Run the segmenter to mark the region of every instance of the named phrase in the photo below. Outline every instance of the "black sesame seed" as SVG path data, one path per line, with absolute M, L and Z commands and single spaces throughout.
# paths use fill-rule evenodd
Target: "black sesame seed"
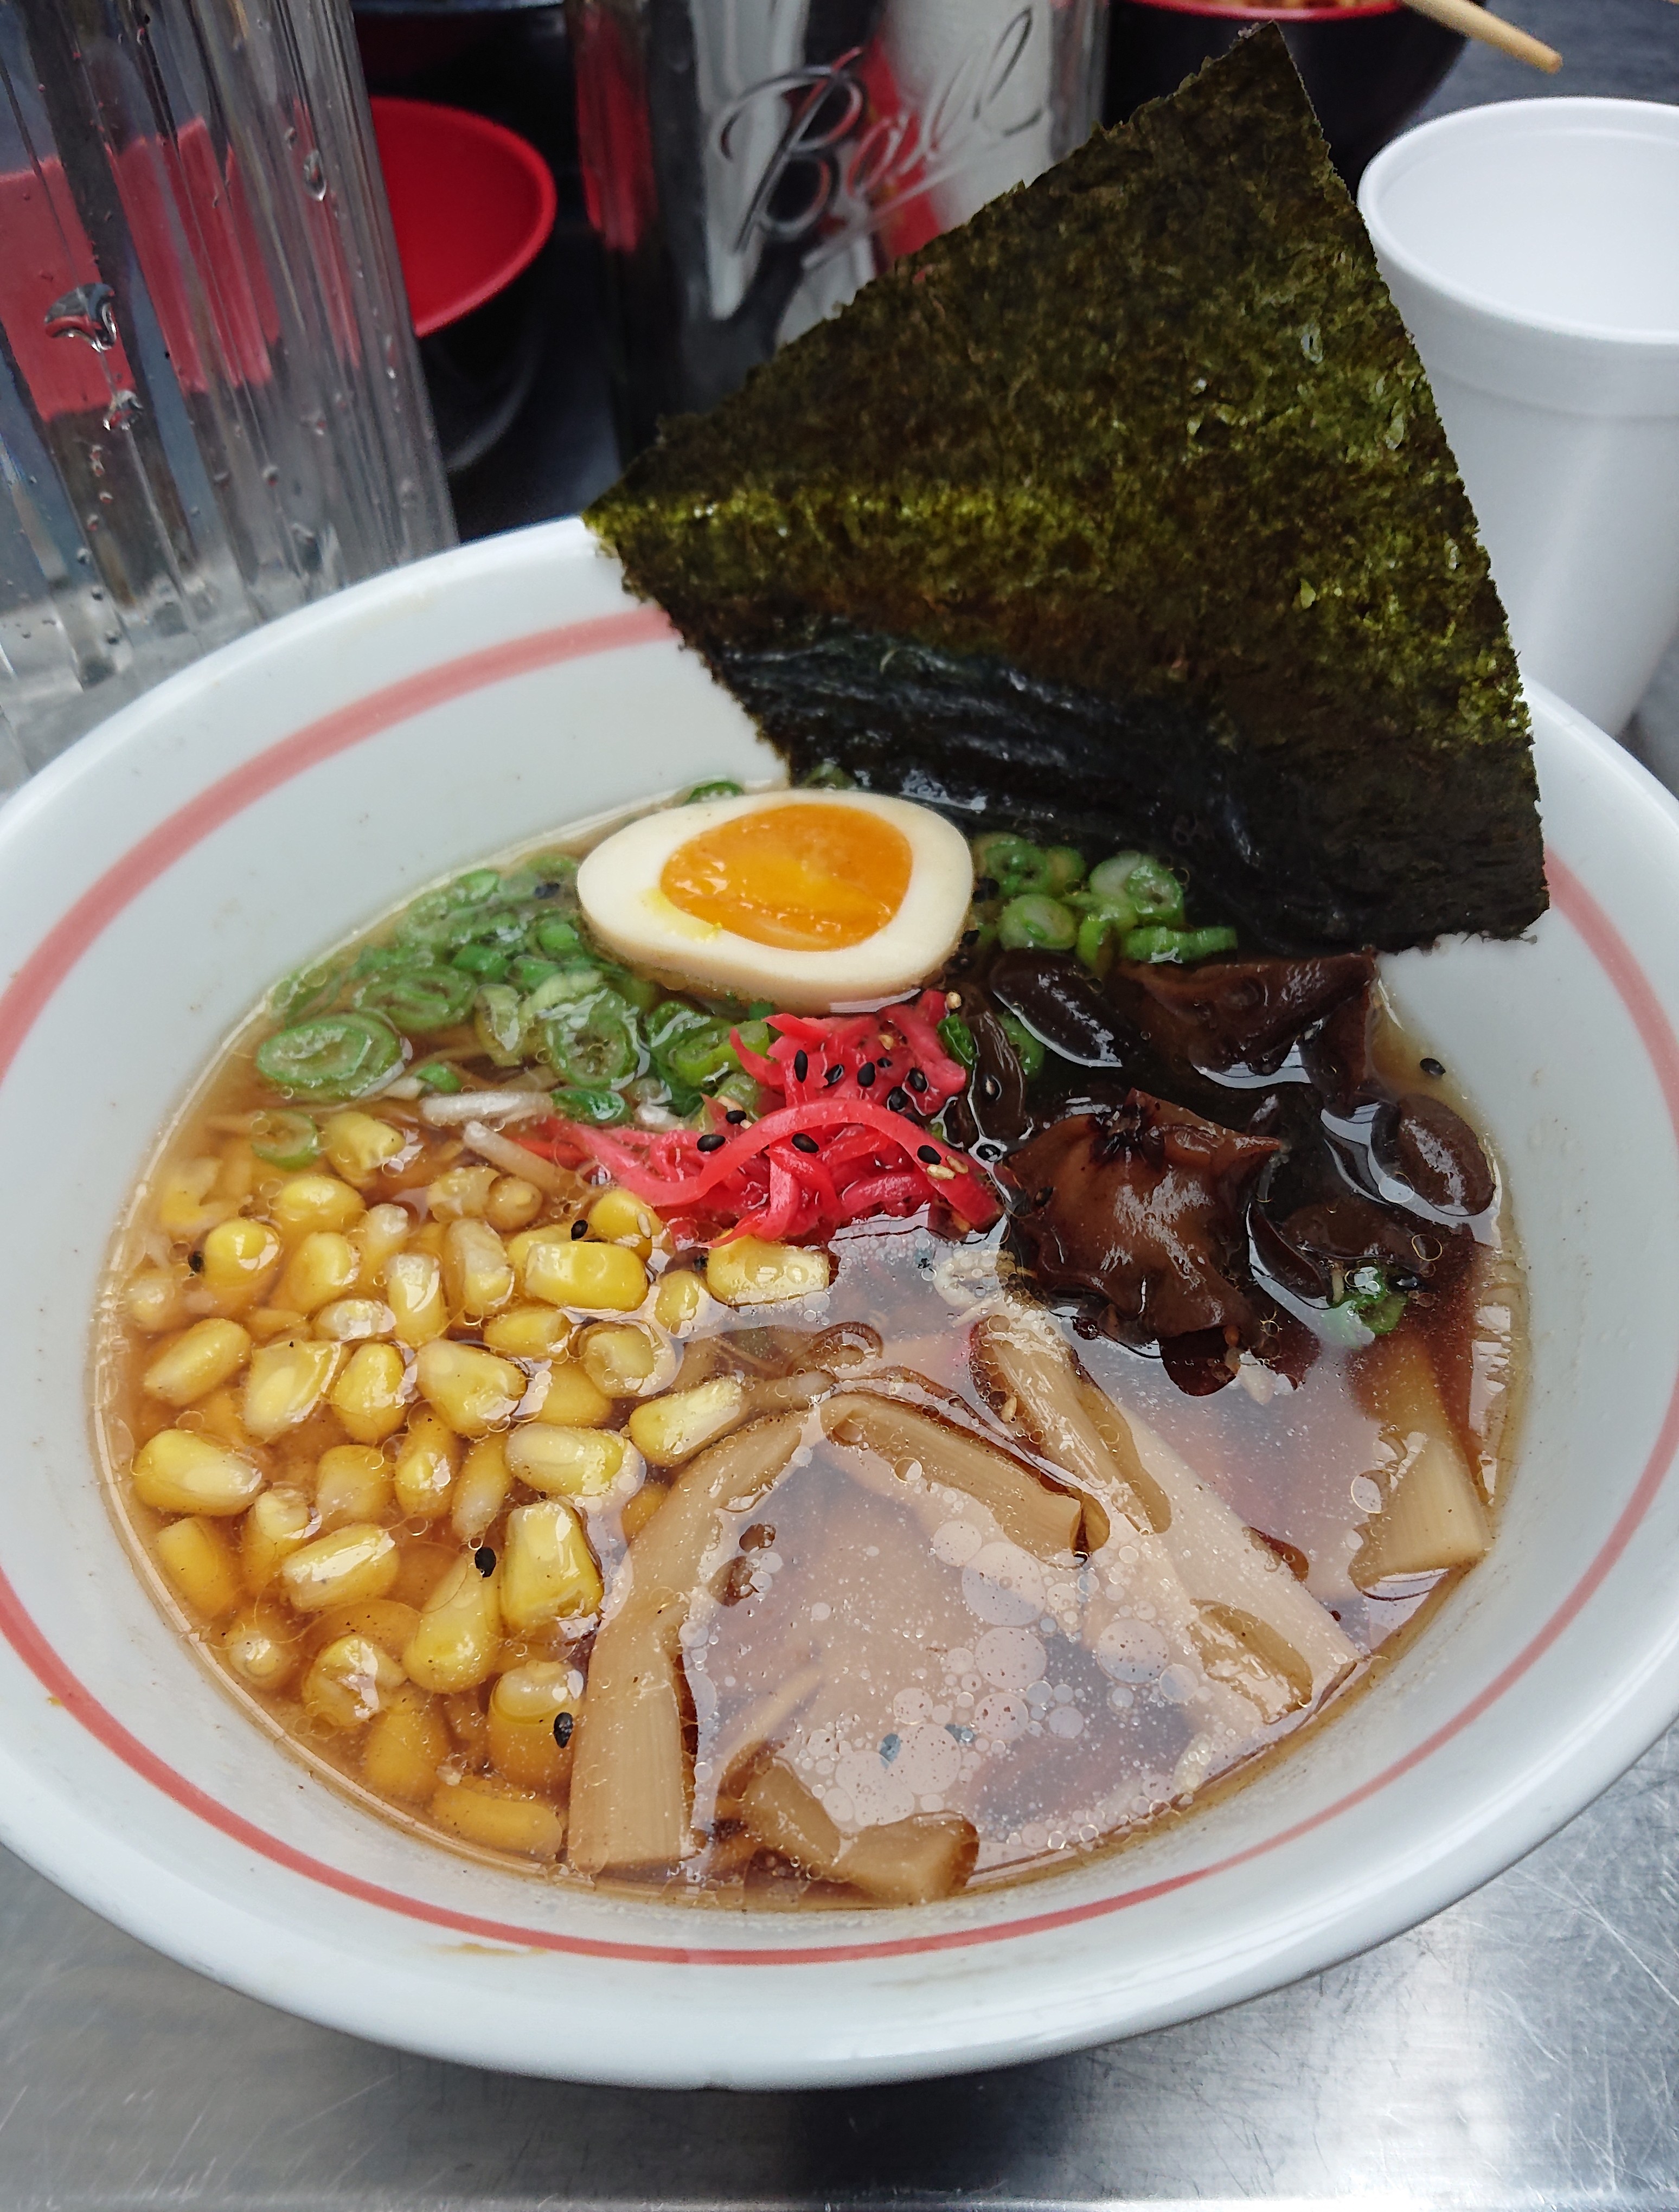
M 1419 1063 L 1421 1072 L 1429 1076 L 1437 1079 L 1444 1077 L 1445 1071 L 1444 1064 L 1433 1055 L 1423 1057 Z
M 575 1240 L 584 1237 L 587 1233 L 588 1224 L 585 1218 L 580 1218 L 572 1222 L 570 1232 L 571 1237 Z
M 1038 1190 L 1033 1200 L 1034 1206 L 1041 1207 L 1046 1205 L 1053 1196 L 1053 1186 L 1046 1185 Z
M 801 1048 L 794 1055 L 793 1062 L 793 1071 L 796 1080 L 802 1083 L 807 1079 L 809 1072 L 809 1062 L 807 1052 Z
M 884 1070 L 891 1068 L 893 1064 L 891 1054 L 883 1052 L 879 1057 L 878 1064 L 880 1069 Z
M 792 1137 L 791 1141 L 794 1148 L 809 1154 L 816 1154 L 819 1149 L 817 1139 L 804 1132 L 799 1132 Z
M 1395 1268 L 1389 1272 L 1388 1280 L 1391 1290 L 1408 1295 L 1420 1290 L 1424 1285 L 1425 1279 L 1419 1272 L 1406 1268 Z
M 940 1155 L 935 1147 L 930 1145 L 923 1145 L 917 1150 L 917 1157 L 922 1162 L 930 1164 L 938 1164 L 940 1161 Z
M 889 1109 L 901 1113 L 909 1110 L 910 1104 L 909 1094 L 900 1086 L 896 1086 L 888 1093 L 885 1103 Z
M 964 950 L 970 947 L 978 942 L 980 933 L 977 929 L 970 929 L 963 933 L 959 942 Z
M 924 1092 L 928 1087 L 928 1077 L 920 1068 L 912 1068 L 904 1079 L 909 1090 L 918 1094 Z
M 482 1577 L 488 1577 L 494 1572 L 496 1564 L 496 1553 L 493 1547 L 488 1545 L 478 1547 L 473 1554 L 474 1565 Z
M 571 1740 L 575 1726 L 575 1717 L 569 1711 L 562 1711 L 556 1715 L 553 1725 L 553 1734 L 557 1744 L 562 1750 L 568 1747 Z
M 189 1254 L 188 1263 L 190 1270 L 196 1274 L 203 1273 L 205 1264 L 204 1259 L 201 1251 L 194 1250 Z
M 862 1064 L 858 1070 L 856 1079 L 860 1088 L 866 1089 L 873 1085 L 876 1079 L 877 1071 L 875 1061 L 870 1060 Z
M 843 1080 L 846 1071 L 843 1065 L 836 1065 L 828 1070 L 824 1079 L 824 1086 L 830 1087 Z
M 1000 1078 L 990 1073 L 981 1077 L 978 1087 L 982 1099 L 989 1103 L 995 1103 L 1001 1097 L 1003 1086 Z
M 726 1121 L 733 1126 L 742 1126 L 748 1118 L 744 1109 L 734 1109 L 727 1112 L 725 1116 Z
M 702 1136 L 698 1139 L 697 1148 L 702 1153 L 711 1153 L 721 1149 L 726 1140 L 721 1133 L 711 1133 Z

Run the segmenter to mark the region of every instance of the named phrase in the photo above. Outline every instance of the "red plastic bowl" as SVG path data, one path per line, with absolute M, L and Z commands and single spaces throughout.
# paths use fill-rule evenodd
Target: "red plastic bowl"
M 551 232 L 557 211 L 556 185 L 545 164 L 532 145 L 505 127 L 471 112 L 405 98 L 374 97 L 370 106 L 414 330 L 423 338 L 460 319 L 501 292 L 532 263 Z

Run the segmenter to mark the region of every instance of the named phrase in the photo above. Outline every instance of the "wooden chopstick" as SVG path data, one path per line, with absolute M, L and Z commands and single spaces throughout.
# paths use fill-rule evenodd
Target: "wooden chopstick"
M 1546 72 L 1555 73 L 1562 65 L 1561 56 L 1553 48 L 1469 0 L 1406 0 L 1406 3 L 1420 13 L 1463 35 L 1477 40 Z

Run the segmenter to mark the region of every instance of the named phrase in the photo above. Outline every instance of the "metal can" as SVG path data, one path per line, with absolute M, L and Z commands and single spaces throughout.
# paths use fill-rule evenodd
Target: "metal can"
M 626 458 L 651 439 L 661 415 L 706 409 L 736 388 L 751 367 L 839 306 L 879 269 L 965 219 L 995 194 L 1033 178 L 1083 143 L 1100 112 L 1108 0 L 567 0 L 576 67 L 580 151 L 589 213 L 606 252 L 618 432 Z

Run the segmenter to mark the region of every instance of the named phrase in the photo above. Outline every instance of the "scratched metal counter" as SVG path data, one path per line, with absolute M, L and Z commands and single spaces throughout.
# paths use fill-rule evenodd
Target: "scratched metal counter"
M 592 2206 L 1059 2205 L 1357 2199 L 1483 2207 L 1679 2203 L 1679 1729 L 1592 1808 L 1514 1869 L 1420 1928 L 1321 1977 L 1208 2020 L 1026 2069 L 900 2088 L 768 2095 L 606 2091 L 499 2076 L 397 2054 L 284 2017 L 150 1954 L 0 1853 L 0 2212 L 111 2212 L 174 2205 L 215 2212 L 565 2212 Z M 1555 89 L 1679 98 L 1679 11 L 1662 0 L 1504 0 L 1509 12 L 1566 50 L 1568 71 L 1548 84 L 1479 51 L 1465 60 L 1438 106 Z M 1627 739 L 1679 789 L 1679 653 L 1673 654 Z

